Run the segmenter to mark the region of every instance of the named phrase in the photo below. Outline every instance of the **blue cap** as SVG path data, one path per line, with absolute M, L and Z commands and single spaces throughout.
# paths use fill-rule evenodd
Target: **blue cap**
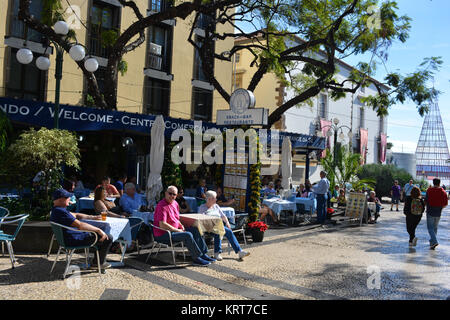
M 57 189 L 53 194 L 53 200 L 56 200 L 60 198 L 69 198 L 73 196 L 73 193 L 71 193 L 67 191 L 66 190 L 61 188 L 62 189 Z

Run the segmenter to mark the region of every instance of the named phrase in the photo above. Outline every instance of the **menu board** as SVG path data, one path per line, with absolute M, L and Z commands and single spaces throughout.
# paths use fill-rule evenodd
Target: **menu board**
M 232 206 L 236 211 L 245 212 L 246 210 L 246 200 L 248 180 L 248 154 L 237 155 L 241 157 L 235 164 L 225 163 L 224 166 L 223 190 L 224 194 L 227 199 L 234 199 L 235 201 Z M 238 163 L 243 161 L 243 164 Z
M 360 222 L 362 222 L 363 217 L 367 217 L 367 202 L 366 195 L 363 193 L 350 193 L 350 194 L 347 200 L 345 215 L 347 217 L 356 219 L 360 219 Z

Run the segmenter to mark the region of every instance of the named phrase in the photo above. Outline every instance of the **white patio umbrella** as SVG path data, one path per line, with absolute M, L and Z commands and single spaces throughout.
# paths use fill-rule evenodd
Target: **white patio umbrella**
M 292 149 L 290 140 L 288 137 L 284 137 L 282 144 L 282 153 L 281 164 L 282 182 L 281 184 L 283 188 L 285 197 L 290 195 L 290 187 L 292 180 L 292 154 L 291 149 Z
M 160 193 L 163 189 L 161 175 L 164 159 L 164 136 L 165 126 L 163 118 L 161 115 L 158 115 L 155 120 L 151 128 L 151 137 L 150 160 L 150 172 L 148 178 L 146 192 L 146 196 L 149 205 L 154 204 L 159 200 Z

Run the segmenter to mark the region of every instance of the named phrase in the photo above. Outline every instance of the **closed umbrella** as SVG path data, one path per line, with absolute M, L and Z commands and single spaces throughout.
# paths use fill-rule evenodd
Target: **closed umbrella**
M 289 196 L 290 192 L 290 187 L 292 180 L 292 162 L 291 143 L 290 139 L 288 137 L 284 137 L 282 145 L 282 160 L 281 164 L 282 168 L 282 185 L 284 192 L 284 196 Z
M 151 137 L 150 160 L 150 172 L 148 178 L 146 192 L 146 196 L 149 205 L 154 204 L 159 200 L 160 193 L 163 189 L 161 175 L 164 159 L 164 136 L 165 126 L 163 118 L 160 114 L 156 118 L 151 128 Z

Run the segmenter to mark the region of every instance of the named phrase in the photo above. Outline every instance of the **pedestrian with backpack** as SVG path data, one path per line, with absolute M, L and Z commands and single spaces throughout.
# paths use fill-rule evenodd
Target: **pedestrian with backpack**
M 440 219 L 442 210 L 448 205 L 448 197 L 446 192 L 440 186 L 440 179 L 436 178 L 433 181 L 433 186 L 428 188 L 426 195 L 427 217 L 427 226 L 430 237 L 430 249 L 434 250 L 438 245 L 437 236 L 437 232 L 438 226 Z
M 409 242 L 409 246 L 416 246 L 418 238 L 415 235 L 415 231 L 417 227 L 420 222 L 422 217 L 425 210 L 425 203 L 421 196 L 421 190 L 417 187 L 413 187 L 410 192 L 410 197 L 405 198 L 404 213 L 406 216 L 406 228 L 408 233 L 410 237 Z

